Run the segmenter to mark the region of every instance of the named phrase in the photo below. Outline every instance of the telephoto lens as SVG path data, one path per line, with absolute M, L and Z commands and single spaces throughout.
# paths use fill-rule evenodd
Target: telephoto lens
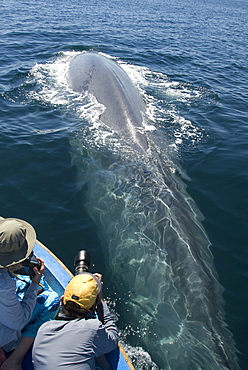
M 82 274 L 80 273 L 87 272 L 90 266 L 91 258 L 90 254 L 85 250 L 80 250 L 77 254 L 74 259 L 74 263 L 75 275 Z

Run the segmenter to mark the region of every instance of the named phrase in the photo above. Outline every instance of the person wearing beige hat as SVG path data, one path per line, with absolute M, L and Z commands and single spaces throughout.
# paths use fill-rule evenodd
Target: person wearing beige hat
M 22 300 L 18 299 L 16 292 L 18 281 L 13 278 L 12 274 L 22 266 L 22 262 L 26 260 L 31 254 L 36 242 L 36 233 L 33 227 L 26 221 L 14 218 L 0 219 L 0 366 L 1 370 L 17 370 L 22 369 L 22 361 L 26 353 L 33 343 L 34 337 L 29 335 L 23 336 L 23 328 L 27 326 L 31 318 L 36 305 L 40 281 L 45 268 L 44 263 L 41 259 L 37 258 L 40 262 L 40 268 L 33 267 L 34 276 L 28 285 L 26 291 Z M 7 353 L 12 354 L 6 359 Z
M 95 369 L 95 358 L 111 351 L 117 347 L 118 341 L 118 334 L 115 321 L 108 308 L 107 303 L 102 300 L 102 285 L 101 281 L 102 277 L 100 274 L 91 274 L 88 272 L 84 272 L 72 278 L 67 286 L 61 299 L 61 309 L 56 320 L 52 320 L 43 324 L 39 329 L 34 344 L 32 354 L 34 369 L 41 370 L 56 370 L 62 367 L 68 370 L 86 370 Z M 96 318 L 96 311 L 98 315 Z

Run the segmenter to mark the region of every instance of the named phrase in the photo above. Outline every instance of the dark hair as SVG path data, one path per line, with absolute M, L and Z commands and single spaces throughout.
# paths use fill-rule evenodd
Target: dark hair
M 62 302 L 60 310 L 61 313 L 66 316 L 72 319 L 80 318 L 84 318 L 85 317 L 90 313 L 94 311 L 95 307 L 95 305 L 89 310 L 82 308 L 75 302 L 71 301 L 67 301 L 65 305 L 63 302 Z
M 10 265 L 11 266 L 4 267 L 7 268 L 10 273 L 12 273 L 16 271 L 17 270 L 21 269 L 23 266 L 24 265 L 20 262 L 18 262 L 18 263 Z

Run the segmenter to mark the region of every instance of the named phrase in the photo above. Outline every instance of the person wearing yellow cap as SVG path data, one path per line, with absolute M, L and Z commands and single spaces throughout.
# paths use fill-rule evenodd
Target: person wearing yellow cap
M 34 344 L 32 353 L 34 368 L 36 370 L 55 370 L 61 368 L 75 370 L 86 370 L 95 369 L 95 358 L 111 351 L 117 347 L 118 341 L 118 334 L 116 324 L 114 318 L 108 308 L 107 303 L 102 300 L 102 276 L 99 274 L 92 274 L 87 272 L 83 272 L 72 279 L 67 286 L 61 299 L 61 308 L 56 320 L 52 320 L 42 325 L 38 331 Z
M 33 227 L 26 221 L 14 218 L 0 219 L 0 366 L 1 370 L 18 370 L 22 369 L 22 361 L 26 353 L 33 343 L 35 334 L 38 329 L 37 324 L 41 325 L 46 320 L 55 317 L 57 310 L 51 317 L 46 306 L 43 303 L 44 297 L 36 297 L 40 288 L 39 286 L 45 268 L 44 263 L 41 259 L 37 258 L 40 263 L 40 268 L 34 267 L 34 276 L 31 281 L 27 276 L 28 282 L 21 281 L 23 292 L 21 298 L 17 296 L 18 286 L 19 280 L 14 277 L 13 273 L 22 267 L 22 262 L 26 260 L 31 254 L 36 242 L 36 233 Z M 51 298 L 51 303 L 56 303 L 56 297 L 48 292 L 47 297 Z M 37 306 L 37 302 L 39 298 L 42 300 L 42 304 Z M 31 323 L 32 319 L 35 324 L 32 328 Z M 10 353 L 10 357 L 6 358 Z

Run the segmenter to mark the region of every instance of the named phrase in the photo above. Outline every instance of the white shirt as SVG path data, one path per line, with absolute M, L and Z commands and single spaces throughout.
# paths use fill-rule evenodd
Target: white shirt
M 7 352 L 17 347 L 18 344 L 22 336 L 21 331 L 24 327 L 29 321 L 31 317 L 36 301 L 37 294 L 39 287 L 39 285 L 35 283 L 31 283 L 22 301 L 19 301 L 16 295 L 16 285 L 15 281 L 9 274 L 7 269 L 0 268 L 0 347 L 7 351 Z

